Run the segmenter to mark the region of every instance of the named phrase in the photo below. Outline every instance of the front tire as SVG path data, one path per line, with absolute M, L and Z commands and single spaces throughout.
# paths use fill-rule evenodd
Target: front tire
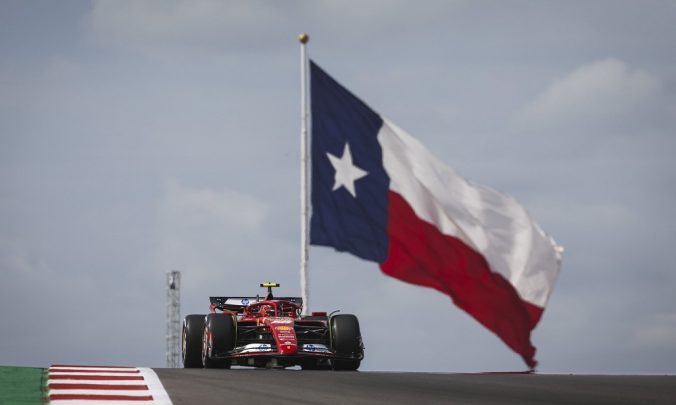
M 202 340 L 202 332 L 204 328 L 205 320 L 205 315 L 187 315 L 184 319 L 182 331 L 182 357 L 184 368 L 201 368 L 202 366 L 201 356 Z
M 229 315 L 216 313 L 207 315 L 202 338 L 201 362 L 204 368 L 230 368 L 231 364 L 231 360 L 218 359 L 217 357 L 224 355 L 235 347 L 236 341 L 236 327 L 234 318 Z
M 332 360 L 332 364 L 333 370 L 355 371 L 359 368 L 363 354 L 363 345 L 358 320 L 356 316 L 347 314 L 341 314 L 331 317 L 330 322 L 332 347 L 336 354 L 340 358 Z

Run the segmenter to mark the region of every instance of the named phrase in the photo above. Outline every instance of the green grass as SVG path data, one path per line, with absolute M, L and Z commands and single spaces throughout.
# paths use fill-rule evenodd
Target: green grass
M 43 388 L 45 381 L 45 370 L 41 368 L 17 367 L 8 367 L 0 366 L 0 405 L 12 405 L 43 404 L 44 393 Z

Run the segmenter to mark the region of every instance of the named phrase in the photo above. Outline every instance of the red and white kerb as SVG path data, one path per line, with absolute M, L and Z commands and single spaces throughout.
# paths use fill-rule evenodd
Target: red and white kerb
M 57 405 L 62 404 L 74 405 L 81 404 L 104 404 L 108 405 L 137 403 L 170 405 L 172 403 L 168 395 L 154 371 L 149 368 L 125 367 L 96 366 L 53 365 L 48 370 L 48 403 Z

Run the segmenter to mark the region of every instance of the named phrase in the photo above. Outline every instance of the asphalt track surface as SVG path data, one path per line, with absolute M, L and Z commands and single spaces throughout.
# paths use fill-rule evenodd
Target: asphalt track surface
M 245 369 L 222 370 L 182 369 L 155 369 L 171 399 L 175 405 L 190 404 L 351 404 L 543 404 L 676 404 L 676 376 L 639 376 L 508 374 L 450 374 L 428 373 L 352 372 Z

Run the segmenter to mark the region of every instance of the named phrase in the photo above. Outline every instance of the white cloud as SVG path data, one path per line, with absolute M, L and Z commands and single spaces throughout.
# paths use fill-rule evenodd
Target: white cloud
M 658 313 L 648 318 L 642 328 L 637 328 L 634 332 L 634 342 L 640 346 L 663 348 L 672 349 L 676 348 L 676 313 Z
M 91 31 L 99 42 L 106 45 L 147 49 L 185 45 L 199 48 L 218 45 L 236 45 L 240 42 L 251 38 L 285 17 L 286 7 L 275 2 L 251 1 L 246 2 L 209 0 L 194 1 L 182 0 L 150 0 L 138 2 L 95 0 L 91 11 L 85 20 L 85 24 Z M 247 41 L 247 46 L 251 46 L 253 42 Z
M 270 219 L 268 214 L 270 206 L 257 198 L 234 190 L 215 190 L 207 188 L 194 188 L 170 182 L 167 186 L 157 219 L 157 244 L 151 255 L 151 267 L 160 272 L 175 269 L 184 271 L 186 279 L 186 294 L 192 294 L 200 300 L 204 298 L 204 288 L 216 285 L 232 285 L 234 281 L 255 285 L 248 278 L 260 278 L 260 273 L 272 262 L 283 263 L 287 254 L 285 242 L 271 237 L 266 225 Z M 193 292 L 191 285 L 196 287 Z
M 615 59 L 607 59 L 580 67 L 562 79 L 557 79 L 532 102 L 525 107 L 517 117 L 517 123 L 524 128 L 536 128 L 566 126 L 593 121 L 605 121 L 609 123 L 634 119 L 652 108 L 662 92 L 662 84 L 659 78 L 645 71 L 638 69 L 631 69 L 622 61 Z
M 30 282 L 34 282 L 49 271 L 47 264 L 41 260 L 37 260 L 29 254 L 25 248 L 17 241 L 4 236 L 0 235 L 0 268 L 2 268 L 6 276 L 8 272 L 22 279 L 26 279 Z
M 94 0 L 91 11 L 85 16 L 83 22 L 88 31 L 99 44 L 127 49 L 138 49 L 148 52 L 156 52 L 168 49 L 179 49 L 183 51 L 206 49 L 265 49 L 291 46 L 295 35 L 301 31 L 307 30 L 336 45 L 343 44 L 354 47 L 362 43 L 386 43 L 396 42 L 395 38 L 412 38 L 409 31 L 425 29 L 434 23 L 446 23 L 454 14 L 467 8 L 469 3 L 464 0 L 427 2 L 424 7 L 411 7 L 410 2 L 403 0 L 390 0 L 386 2 L 376 0 L 344 1 L 328 0 L 283 2 L 255 0 L 240 1 L 198 0 L 147 0 L 143 2 Z M 406 20 L 406 29 L 402 29 L 401 19 Z
M 259 229 L 268 212 L 268 206 L 254 197 L 232 190 L 219 191 L 208 189 L 191 189 L 173 182 L 168 185 L 163 217 L 175 226 L 181 228 L 191 228 L 216 224 L 225 228 L 234 229 L 240 232 L 254 232 Z

